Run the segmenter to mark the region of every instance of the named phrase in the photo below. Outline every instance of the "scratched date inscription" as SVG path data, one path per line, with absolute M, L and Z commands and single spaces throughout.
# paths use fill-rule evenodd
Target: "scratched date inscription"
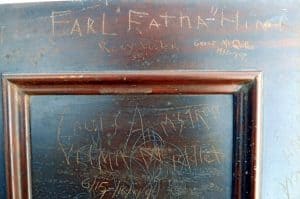
M 230 198 L 231 185 L 232 121 L 232 113 L 229 97 L 173 96 L 151 96 L 127 97 L 112 96 L 94 98 L 92 103 L 73 105 L 70 101 L 55 110 L 48 112 L 48 116 L 43 117 L 39 116 L 34 117 L 34 107 L 31 115 L 35 118 L 49 118 L 52 113 L 56 118 L 53 122 L 52 134 L 54 147 L 49 146 L 48 151 L 52 151 L 48 157 L 48 161 L 54 163 L 48 172 L 53 174 L 50 180 L 54 180 L 53 175 L 57 178 L 53 186 L 60 186 L 60 191 L 65 194 L 53 193 L 53 197 L 78 198 Z M 33 158 L 33 194 L 40 198 L 42 191 L 39 184 L 43 183 L 47 184 L 47 180 L 39 177 L 39 173 L 34 171 L 35 167 L 39 170 L 43 170 L 43 166 L 38 164 L 38 158 Z M 34 131 L 33 133 L 33 153 L 42 158 L 40 153 L 46 148 L 40 143 L 34 144 Z M 45 99 L 37 101 L 35 106 L 40 106 Z M 41 130 L 35 127 L 36 132 Z M 44 136 L 45 140 L 49 139 Z

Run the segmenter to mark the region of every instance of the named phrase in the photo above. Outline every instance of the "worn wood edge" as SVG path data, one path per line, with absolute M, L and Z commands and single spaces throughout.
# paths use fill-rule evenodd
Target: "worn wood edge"
M 256 199 L 260 199 L 261 197 L 261 188 L 262 184 L 261 180 L 262 168 L 262 140 L 263 134 L 262 127 L 263 129 L 262 122 L 263 117 L 262 104 L 262 99 L 263 95 L 262 91 L 263 87 L 263 75 L 261 72 L 256 76 L 255 81 L 255 89 L 254 91 L 255 93 L 253 97 L 255 108 L 252 109 L 254 117 L 255 123 L 255 128 L 251 131 L 255 131 L 255 138 L 254 142 L 256 146 L 255 147 L 255 161 L 254 161 L 252 166 L 251 166 L 254 170 L 254 181 L 253 179 L 254 197 Z
M 29 126 L 29 111 L 28 107 L 29 103 L 29 96 L 22 92 L 18 87 L 18 86 L 11 82 L 7 79 L 4 76 L 2 80 L 3 86 L 3 101 L 4 123 L 5 149 L 5 158 L 7 190 L 7 198 L 19 199 L 20 198 L 31 198 L 31 180 L 30 149 Z
M 170 85 L 162 83 L 163 84 L 147 84 L 121 85 L 123 84 L 115 85 L 110 84 L 106 85 L 101 84 L 92 86 L 88 84 L 80 85 L 41 85 L 25 86 L 21 85 L 20 87 L 26 94 L 31 95 L 50 95 L 48 94 L 57 95 L 112 95 L 125 94 L 129 95 L 138 94 L 144 94 L 148 95 L 152 94 L 169 95 L 167 94 L 188 95 L 215 94 L 231 94 L 237 90 L 239 90 L 242 85 L 232 84 L 188 84 L 190 85 L 174 84 Z
M 5 151 L 6 158 L 5 162 L 6 166 L 7 196 L 9 198 L 22 198 L 21 175 L 21 170 L 20 146 L 19 139 L 18 124 L 17 120 L 18 116 L 18 109 L 17 105 L 18 101 L 17 94 L 17 87 L 10 82 L 6 79 L 3 79 L 3 87 L 4 119 L 4 123 L 5 147 L 6 153 Z
M 243 132 L 242 125 L 242 121 L 241 117 L 243 105 L 242 95 L 241 88 L 238 92 L 234 93 L 233 100 L 233 116 L 235 119 L 233 122 L 233 145 L 232 170 L 232 191 L 231 198 L 241 199 L 242 197 L 243 182 L 242 177 L 243 172 L 242 163 L 242 144 L 241 134 L 239 132 Z
M 246 132 L 249 134 L 245 137 L 250 137 L 251 141 L 250 146 L 247 144 L 251 151 L 250 170 L 251 175 L 246 179 L 250 180 L 249 194 L 249 198 L 254 199 L 261 199 L 261 182 L 262 146 L 262 72 L 257 71 L 252 81 L 247 83 L 240 87 L 240 88 L 234 95 L 236 99 L 237 106 L 235 112 L 236 117 L 235 127 L 237 132 Z M 238 139 L 243 141 L 239 144 L 234 144 L 235 150 L 235 156 L 233 168 L 233 171 L 237 177 L 236 179 L 233 179 L 234 187 L 235 190 L 232 194 L 232 198 L 243 199 L 245 191 L 243 187 L 243 180 L 245 173 L 244 166 L 240 163 L 236 164 L 236 161 L 240 162 L 243 160 L 244 152 L 243 144 L 247 139 L 243 138 L 244 134 L 240 134 Z M 249 104 L 251 108 L 250 112 L 252 117 L 246 119 L 248 124 L 247 123 L 246 127 L 243 121 L 248 113 L 244 106 L 249 106 Z M 244 105 L 244 96 L 247 92 L 247 101 Z M 249 133 L 247 131 L 248 125 L 251 125 L 251 129 Z
M 212 82 L 225 83 L 223 82 L 232 83 L 243 83 L 253 81 L 258 74 L 258 71 L 187 71 L 175 70 L 177 71 L 169 70 L 156 70 L 154 71 L 107 71 L 92 73 L 82 73 L 78 72 L 74 73 L 57 73 L 47 74 L 43 73 L 39 74 L 31 74 L 27 73 L 21 74 L 3 74 L 3 76 L 11 82 L 18 84 L 31 84 L 34 80 L 35 84 L 54 82 L 57 84 L 69 83 L 71 82 L 75 83 L 82 82 L 80 83 L 87 82 L 121 82 L 125 83 L 128 82 L 153 82 L 157 81 L 162 82 L 175 82 L 179 80 L 181 81 L 192 82 L 194 81 L 199 82 Z
M 10 144 L 9 146 L 10 140 L 10 136 L 8 135 L 9 131 L 8 128 L 9 130 L 8 123 L 9 125 L 8 112 L 8 103 L 9 101 L 8 96 L 8 92 L 9 88 L 8 86 L 9 82 L 4 78 L 2 78 L 2 86 L 3 94 L 2 92 L 3 102 L 3 120 L 4 138 L 5 158 L 5 166 L 6 184 L 7 194 L 7 198 L 13 198 L 13 194 L 12 177 L 12 170 L 10 167 L 11 158 L 10 153 Z
M 20 132 L 21 136 L 21 155 L 22 160 L 21 164 L 26 166 L 23 166 L 23 170 L 21 171 L 23 176 L 22 187 L 23 198 L 32 198 L 32 193 L 31 195 L 32 190 L 31 175 L 31 155 L 30 140 L 31 142 L 30 135 L 30 121 L 29 98 L 31 97 L 20 90 L 19 96 L 20 100 L 19 107 L 21 118 L 20 116 L 19 121 L 21 128 L 19 132 Z M 27 187 L 24 190 L 23 187 Z
M 25 126 L 26 144 L 26 158 L 27 172 L 26 170 L 27 176 L 28 196 L 28 199 L 31 199 L 32 197 L 32 182 L 31 163 L 31 144 L 30 119 L 30 96 L 26 94 L 24 96 L 24 106 L 25 118 L 24 116 L 25 122 Z

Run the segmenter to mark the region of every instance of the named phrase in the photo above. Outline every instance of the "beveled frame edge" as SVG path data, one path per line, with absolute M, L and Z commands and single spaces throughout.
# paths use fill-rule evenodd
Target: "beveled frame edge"
M 261 166 L 261 146 L 262 126 L 261 122 L 262 88 L 262 73 L 257 71 L 238 71 L 234 72 L 208 71 L 156 71 L 127 71 L 92 73 L 81 73 L 37 74 L 2 74 L 3 88 L 3 108 L 4 114 L 5 148 L 6 175 L 7 181 L 7 198 L 32 198 L 31 188 L 30 139 L 30 132 L 29 104 L 31 95 L 94 95 L 117 94 L 235 94 L 241 92 L 245 86 L 248 86 L 252 103 L 251 113 L 253 118 L 250 118 L 252 122 L 251 138 L 254 145 L 251 148 L 251 164 L 250 191 L 249 195 L 251 199 L 256 199 L 260 198 L 260 190 L 261 184 L 260 180 Z M 241 199 L 243 198 L 242 187 L 234 187 L 238 190 L 231 196 Z M 240 179 L 236 179 L 235 184 L 239 184 Z
M 259 72 L 253 81 L 243 87 L 237 92 L 234 95 L 234 99 L 237 104 L 235 112 L 236 119 L 239 122 L 235 122 L 235 134 L 236 142 L 233 146 L 237 148 L 236 153 L 241 152 L 243 153 L 233 155 L 238 156 L 240 157 L 234 160 L 240 162 L 235 171 L 238 170 L 237 175 L 240 175 L 234 183 L 237 185 L 241 185 L 236 188 L 237 192 L 232 194 L 232 198 L 261 198 L 261 177 L 262 168 L 261 170 L 262 158 L 262 108 L 262 73 Z M 249 185 L 250 189 L 244 188 Z M 247 175 L 251 177 L 244 177 Z M 240 179 L 243 182 L 239 182 Z

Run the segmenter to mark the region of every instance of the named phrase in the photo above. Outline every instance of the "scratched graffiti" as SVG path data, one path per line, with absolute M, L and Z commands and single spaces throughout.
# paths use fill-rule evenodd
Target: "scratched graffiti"
M 56 119 L 53 123 L 52 134 L 56 154 L 55 158 L 59 157 L 59 165 L 53 165 L 58 160 L 48 161 L 53 167 L 57 167 L 62 176 L 67 175 L 66 179 L 56 179 L 62 188 L 66 184 L 73 187 L 69 191 L 72 198 L 186 198 L 219 197 L 230 196 L 231 170 L 231 134 L 230 130 L 232 119 L 224 123 L 224 118 L 232 117 L 230 110 L 227 116 L 225 109 L 230 108 L 229 103 L 224 105 L 213 101 L 208 103 L 200 97 L 185 96 L 177 97 L 166 96 L 136 97 L 115 97 L 103 101 L 112 103 L 116 106 L 104 107 L 98 103 L 92 108 L 91 104 L 83 105 L 78 109 L 67 104 L 55 111 Z M 37 170 L 42 168 L 44 164 L 37 161 L 33 161 Z M 41 190 L 36 188 L 36 196 L 42 196 Z M 220 140 L 220 135 L 227 137 L 227 141 Z M 37 182 L 33 179 L 34 183 L 42 183 L 41 179 L 37 178 Z M 40 146 L 38 150 L 45 150 L 45 146 Z M 38 175 L 38 172 L 33 172 L 33 176 Z M 59 188 L 55 190 L 66 191 Z M 58 172 L 52 169 L 52 173 Z M 41 157 L 41 153 L 36 155 Z
M 241 35 L 252 35 L 270 32 L 282 33 L 291 30 L 288 19 L 284 13 L 279 13 L 275 16 L 270 16 L 262 18 L 252 14 L 249 10 L 243 10 L 221 7 L 214 5 L 206 5 L 199 3 L 193 8 L 184 8 L 167 6 L 163 4 L 161 9 L 153 10 L 146 9 L 135 4 L 125 5 L 111 2 L 105 5 L 101 4 L 89 7 L 85 7 L 80 10 L 54 10 L 49 14 L 51 30 L 49 33 L 54 40 L 58 40 L 61 38 L 68 38 L 73 41 L 91 37 L 96 39 L 96 47 L 100 48 L 99 54 L 118 60 L 125 57 L 132 62 L 146 62 L 151 58 L 167 53 L 177 54 L 187 52 L 192 52 L 209 54 L 211 53 L 221 58 L 231 58 L 237 61 L 246 62 L 257 45 L 256 43 L 250 40 L 241 40 Z M 191 39 L 197 36 L 193 42 L 189 42 L 185 38 L 184 34 L 188 34 Z M 206 35 L 210 35 L 210 38 L 219 38 L 216 40 L 208 40 Z M 141 65 L 147 66 L 148 62 Z M 159 58 L 156 62 L 161 62 Z
M 107 8 L 100 5 L 96 5 L 91 7 L 81 9 L 80 11 L 76 10 L 53 10 L 50 15 L 52 30 L 52 36 L 74 36 L 79 37 L 96 34 L 111 36 L 120 36 L 126 33 L 134 32 L 142 35 L 150 32 L 171 31 L 175 29 L 178 31 L 209 31 L 226 29 L 233 32 L 258 31 L 283 31 L 287 29 L 287 17 L 282 14 L 278 16 L 267 19 L 262 19 L 250 16 L 244 16 L 243 12 L 239 10 L 230 9 L 214 6 L 207 6 L 196 5 L 195 10 L 190 9 L 188 13 L 185 9 L 175 7 L 172 9 L 165 7 L 166 12 L 150 12 L 146 9 L 141 9 L 131 5 L 124 7 L 116 4 L 108 6 L 111 12 L 107 12 Z M 122 16 L 126 21 L 121 20 Z

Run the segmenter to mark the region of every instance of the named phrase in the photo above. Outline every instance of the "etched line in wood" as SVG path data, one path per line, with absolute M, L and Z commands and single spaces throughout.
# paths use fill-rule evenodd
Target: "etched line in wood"
M 105 35 L 115 36 L 118 34 L 116 33 L 109 33 L 107 32 L 105 27 L 106 27 L 105 23 L 106 25 L 106 13 L 103 13 L 102 16 L 102 34 Z
M 224 13 L 224 9 L 222 9 L 221 15 L 221 19 L 220 21 L 221 27 L 224 27 L 224 22 L 226 22 L 233 23 L 235 26 L 235 30 L 238 31 L 239 31 L 239 11 L 236 11 L 236 12 L 233 18 L 231 18 L 225 17 Z
M 167 11 L 164 15 L 160 15 L 160 17 L 164 19 L 164 23 L 166 28 L 167 28 L 169 24 L 169 20 L 171 19 L 175 19 L 177 17 L 175 16 L 169 16 Z
M 4 38 L 5 26 L 0 26 L 0 44 L 1 46 L 4 42 Z
M 68 10 L 64 11 L 52 11 L 51 15 L 52 29 L 52 35 L 55 36 L 56 34 L 56 25 L 59 24 L 68 24 L 71 22 L 68 20 L 60 20 L 56 18 L 58 18 L 66 16 L 71 14 L 71 10 Z
M 134 15 L 137 18 L 142 18 L 149 15 L 150 14 L 146 12 L 142 12 L 133 10 L 129 10 L 128 15 L 128 32 L 132 30 L 132 26 L 133 24 L 138 25 L 139 25 L 141 24 L 142 23 L 136 20 L 138 19 L 134 19 Z

